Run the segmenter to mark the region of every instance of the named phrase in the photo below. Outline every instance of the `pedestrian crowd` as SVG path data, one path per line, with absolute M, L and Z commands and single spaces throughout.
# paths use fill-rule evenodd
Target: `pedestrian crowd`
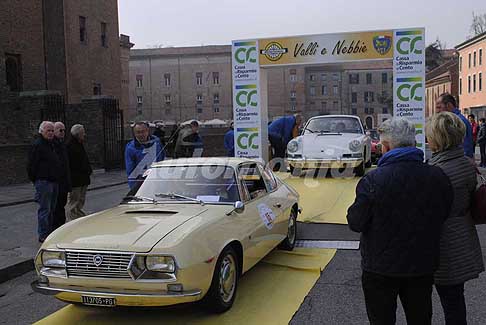
M 478 170 L 472 159 L 476 142 L 481 146 L 481 166 L 484 166 L 484 147 L 486 143 L 486 128 L 484 119 L 480 120 L 481 126 L 477 126 L 473 114 L 466 119 L 457 108 L 454 97 L 444 93 L 439 99 L 435 113 L 427 122 L 425 131 L 432 154 L 431 158 L 425 163 L 423 151 L 416 148 L 414 124 L 403 118 L 394 118 L 383 122 L 378 130 L 383 153 L 376 169 L 369 172 L 357 184 L 355 201 L 348 210 L 347 219 L 351 230 L 361 233 L 360 243 L 362 275 L 362 285 L 368 317 L 371 324 L 396 324 L 397 300 L 399 296 L 408 324 L 432 324 L 432 292 L 434 287 L 438 293 L 447 325 L 458 325 L 467 324 L 466 301 L 464 293 L 464 282 L 477 278 L 484 269 L 481 247 L 475 225 L 483 223 L 486 211 L 478 212 L 473 208 L 478 196 Z
M 66 222 L 84 216 L 83 208 L 85 200 L 87 187 L 90 183 L 90 176 L 92 171 L 88 156 L 84 148 L 85 130 L 83 125 L 77 124 L 73 125 L 70 131 L 70 136 L 66 138 L 66 126 L 61 122 L 44 121 L 39 125 L 38 135 L 29 152 L 27 174 L 35 189 L 35 200 L 39 206 L 37 213 L 38 221 L 38 242 L 44 242 L 48 235 Z

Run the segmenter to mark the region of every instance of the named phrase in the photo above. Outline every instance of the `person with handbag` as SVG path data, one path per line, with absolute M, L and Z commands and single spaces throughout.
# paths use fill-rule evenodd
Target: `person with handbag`
M 452 186 L 454 195 L 450 214 L 443 225 L 440 242 L 440 261 L 438 270 L 434 273 L 434 282 L 442 304 L 447 325 L 456 325 L 467 324 L 466 317 L 466 306 L 464 292 L 464 283 L 469 280 L 477 278 L 484 268 L 481 246 L 471 212 L 473 198 L 476 192 L 477 179 L 476 168 L 465 155 L 462 145 L 466 131 L 466 127 L 460 118 L 449 112 L 442 112 L 432 116 L 426 126 L 426 133 L 432 153 L 429 164 L 441 168 L 448 177 Z

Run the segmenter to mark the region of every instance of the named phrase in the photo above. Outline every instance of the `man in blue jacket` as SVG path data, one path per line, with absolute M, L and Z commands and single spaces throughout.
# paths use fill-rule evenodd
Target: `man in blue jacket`
M 274 151 L 273 158 L 284 158 L 287 146 L 290 141 L 294 137 L 295 131 L 293 130 L 300 128 L 303 120 L 301 114 L 296 114 L 292 116 L 285 116 L 277 119 L 271 123 L 268 127 L 268 134 L 269 140 Z
M 158 138 L 154 136 L 149 136 L 149 125 L 145 122 L 136 122 L 133 128 L 134 139 L 127 144 L 125 150 L 125 161 L 129 187 L 132 189 L 140 182 L 145 171 L 154 162 L 165 160 L 165 153 Z
M 227 152 L 228 157 L 233 157 L 235 156 L 234 145 L 234 123 L 232 122 L 231 121 L 230 128 L 226 133 L 224 137 L 224 146 Z
M 466 127 L 466 134 L 464 139 L 463 148 L 466 156 L 474 159 L 474 145 L 472 131 L 472 127 L 470 123 L 467 118 L 463 115 L 457 107 L 456 99 L 449 93 L 445 93 L 440 95 L 437 101 L 436 108 L 436 112 L 439 113 L 444 111 L 451 112 L 457 115 L 462 120 Z
M 384 156 L 378 161 L 378 167 L 364 176 L 357 185 L 355 201 L 348 210 L 347 218 L 350 229 L 361 234 L 360 242 L 362 275 L 362 283 L 367 313 L 371 324 L 396 324 L 397 295 L 403 306 L 408 324 L 431 324 L 433 275 L 439 264 L 440 235 L 443 222 L 448 217 L 453 194 L 449 180 L 440 168 L 428 165 L 423 162 L 423 152 L 415 147 L 415 128 L 411 122 L 402 118 L 395 118 L 383 122 L 379 130 Z

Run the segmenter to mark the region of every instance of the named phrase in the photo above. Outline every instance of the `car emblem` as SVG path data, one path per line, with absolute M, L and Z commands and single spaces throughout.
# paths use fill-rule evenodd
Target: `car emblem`
M 102 264 L 103 260 L 103 256 L 99 255 L 95 255 L 93 258 L 93 262 L 95 266 L 99 267 Z

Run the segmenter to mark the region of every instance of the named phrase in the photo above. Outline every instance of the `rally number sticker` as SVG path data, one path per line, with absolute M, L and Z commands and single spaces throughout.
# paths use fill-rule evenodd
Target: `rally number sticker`
M 275 214 L 273 212 L 267 205 L 263 204 L 260 204 L 256 207 L 258 208 L 259 214 L 265 226 L 269 230 L 273 228 L 273 223 L 276 218 Z

